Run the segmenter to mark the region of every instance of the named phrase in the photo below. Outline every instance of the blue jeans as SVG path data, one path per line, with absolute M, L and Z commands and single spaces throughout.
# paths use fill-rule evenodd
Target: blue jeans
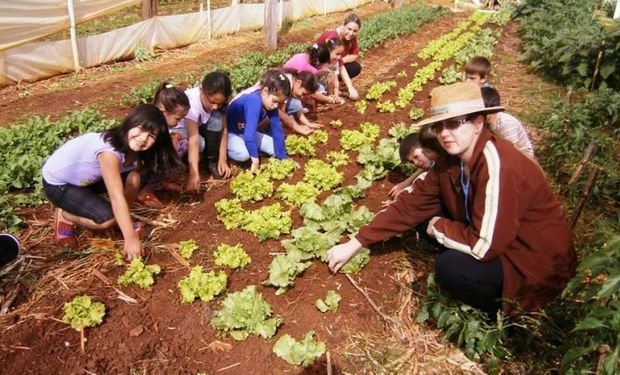
M 303 110 L 303 106 L 301 100 L 297 98 L 293 98 L 291 97 L 288 101 L 286 107 L 286 114 L 290 116 L 295 114 Z
M 101 196 L 106 190 L 103 180 L 97 182 L 88 186 L 77 186 L 69 184 L 59 185 L 54 185 L 50 184 L 43 178 L 43 188 L 48 198 L 56 207 L 75 215 L 93 220 L 96 224 L 101 224 L 114 218 L 112 207 L 109 201 Z
M 250 155 L 245 144 L 242 134 L 228 133 L 228 156 L 233 160 L 242 162 L 250 159 Z M 271 136 L 258 132 L 256 134 L 257 143 L 260 151 L 272 156 L 275 154 L 273 140 Z

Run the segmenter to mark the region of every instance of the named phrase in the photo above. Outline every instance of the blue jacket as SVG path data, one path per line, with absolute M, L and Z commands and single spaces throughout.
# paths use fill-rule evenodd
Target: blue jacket
M 259 122 L 266 117 L 269 117 L 274 145 L 275 156 L 279 159 L 283 159 L 287 158 L 285 146 L 285 135 L 279 117 L 279 113 L 278 109 L 267 111 L 263 108 L 260 89 L 251 93 L 243 95 L 229 104 L 226 112 L 228 131 L 237 134 L 242 134 L 247 149 L 251 157 L 255 158 L 259 158 L 259 149 L 256 135 Z M 245 124 L 242 129 L 237 126 L 241 123 Z

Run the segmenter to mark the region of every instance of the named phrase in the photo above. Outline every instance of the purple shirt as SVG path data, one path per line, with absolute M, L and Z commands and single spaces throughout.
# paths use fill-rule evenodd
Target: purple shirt
M 135 162 L 128 166 L 124 166 L 125 158 L 125 154 L 116 150 L 112 145 L 104 141 L 103 133 L 87 133 L 70 140 L 54 152 L 44 165 L 42 171 L 43 178 L 50 184 L 55 185 L 59 185 L 70 184 L 76 186 L 88 186 L 102 179 L 102 172 L 98 157 L 102 152 L 110 152 L 114 154 L 118 157 L 120 165 L 120 172 L 124 173 L 135 169 Z

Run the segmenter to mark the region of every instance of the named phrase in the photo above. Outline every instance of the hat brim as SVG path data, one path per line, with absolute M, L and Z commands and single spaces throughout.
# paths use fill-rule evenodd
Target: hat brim
M 487 107 L 483 109 L 472 109 L 458 112 L 454 112 L 447 114 L 440 115 L 434 116 L 416 123 L 415 126 L 421 126 L 434 123 L 453 118 L 471 114 L 487 114 L 499 112 L 504 111 L 506 107 L 499 106 L 494 107 Z

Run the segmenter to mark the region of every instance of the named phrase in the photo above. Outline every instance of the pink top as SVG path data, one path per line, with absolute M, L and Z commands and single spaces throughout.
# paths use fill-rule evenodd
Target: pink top
M 309 56 L 305 53 L 300 53 L 293 56 L 285 63 L 283 67 L 288 68 L 294 69 L 299 72 L 306 71 L 312 73 L 316 75 L 318 71 L 316 67 L 312 66 L 309 61 Z

